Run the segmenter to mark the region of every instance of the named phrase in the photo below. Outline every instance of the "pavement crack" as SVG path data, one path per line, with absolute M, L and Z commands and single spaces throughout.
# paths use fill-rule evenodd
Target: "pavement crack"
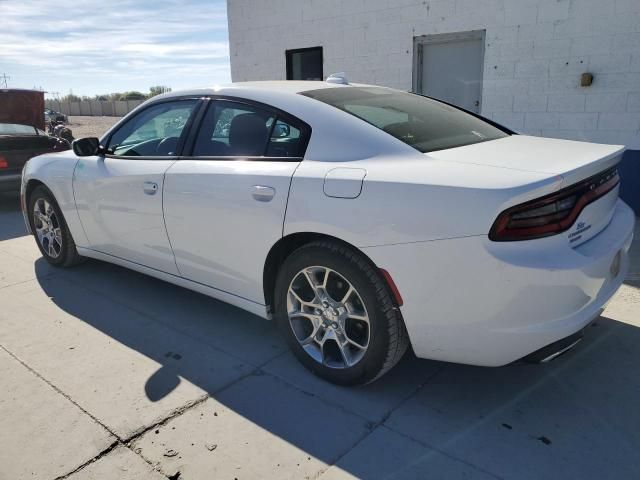
M 420 445 L 423 447 L 438 453 L 450 459 L 463 464 L 473 469 L 483 473 L 497 480 L 505 480 L 493 472 L 487 470 L 464 459 L 456 456 L 432 444 L 423 441 L 408 434 L 407 434 L 385 424 L 380 426 L 396 434 Z
M 387 420 L 391 417 L 391 415 L 419 392 L 430 382 L 438 375 L 444 370 L 445 366 L 440 366 L 433 372 L 429 375 L 419 384 L 410 392 L 406 395 L 394 406 L 390 409 L 387 412 L 379 423 L 379 425 L 385 424 Z
M 55 276 L 55 273 L 50 273 L 52 274 L 48 274 L 16 282 L 1 286 L 0 285 L 0 290 L 1 290 L 16 286 L 32 282 L 35 282 L 42 278 L 47 278 Z
M 119 440 L 119 436 L 111 429 L 92 414 L 80 405 L 69 395 L 63 391 L 42 375 L 26 363 L 14 353 L 7 349 L 4 345 L 0 345 L 0 348 L 34 375 L 45 383 L 55 391 L 66 399 L 103 428 L 115 438 Z
M 124 445 L 131 446 L 133 442 L 145 434 L 149 431 L 165 425 L 174 418 L 178 417 L 187 411 L 203 403 L 211 396 L 207 393 L 173 410 L 166 416 L 162 419 L 152 424 L 139 429 L 135 431 L 129 436 L 122 440 Z
M 387 413 L 381 422 L 379 422 L 371 432 L 380 427 L 387 429 L 424 447 L 439 453 L 453 460 L 464 464 L 474 469 L 492 477 L 498 480 L 504 480 L 494 473 L 486 470 L 465 460 L 452 455 L 449 453 L 435 446 L 422 441 L 402 432 L 399 431 L 388 425 L 386 423 L 393 413 L 424 388 L 436 377 L 445 370 L 445 366 L 441 366 L 431 374 L 409 394 L 399 402 L 391 409 Z
M 267 359 L 258 366 L 224 386 L 214 392 L 207 393 L 196 399 L 185 404 L 174 410 L 168 415 L 161 420 L 138 430 L 122 441 L 124 445 L 141 458 L 155 470 L 166 476 L 158 467 L 155 463 L 145 457 L 141 452 L 134 448 L 134 442 L 150 431 L 155 430 L 159 427 L 167 425 L 168 423 L 184 414 L 186 412 L 204 403 L 210 398 L 222 392 L 245 379 L 254 375 L 257 373 L 269 375 L 261 368 L 273 359 Z M 287 352 L 283 352 L 275 357 L 276 358 Z
M 115 440 L 114 442 L 105 449 L 96 455 L 73 470 L 63 475 L 57 477 L 53 480 L 63 480 L 78 472 L 86 467 L 91 464 L 99 460 L 103 457 L 107 455 L 112 451 L 118 446 L 122 444 L 119 440 Z
M 389 428 L 385 424 L 392 414 L 395 411 L 403 405 L 419 391 L 438 374 L 441 372 L 444 367 L 439 367 L 408 393 L 382 416 L 382 418 L 376 422 L 373 422 L 358 414 L 354 414 L 367 420 L 367 430 L 363 436 L 357 440 L 354 444 L 324 469 L 322 469 L 312 478 L 318 478 L 328 470 L 331 466 L 335 465 L 380 427 Z M 334 404 L 325 400 L 320 397 L 316 397 L 330 406 Z M 353 414 L 355 413 L 343 408 L 343 410 L 349 413 Z

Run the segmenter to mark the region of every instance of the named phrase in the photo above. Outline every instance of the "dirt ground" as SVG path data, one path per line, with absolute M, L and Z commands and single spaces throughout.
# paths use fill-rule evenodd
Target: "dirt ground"
M 74 138 L 93 137 L 100 137 L 114 124 L 122 117 L 94 116 L 69 116 L 69 128 L 71 128 Z

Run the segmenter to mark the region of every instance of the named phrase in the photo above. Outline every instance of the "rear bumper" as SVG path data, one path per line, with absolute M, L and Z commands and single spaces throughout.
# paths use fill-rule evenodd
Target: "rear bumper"
M 618 200 L 608 226 L 592 239 L 574 248 L 561 241 L 491 242 L 485 235 L 463 238 L 368 248 L 363 249 L 377 265 L 390 273 L 405 301 L 401 309 L 414 351 L 420 357 L 453 362 L 487 366 L 505 365 L 579 331 L 600 314 L 608 301 L 621 285 L 628 269 L 628 252 L 633 236 L 634 214 L 624 202 Z
M 21 176 L 20 172 L 15 174 L 6 174 L 0 175 L 0 192 L 7 192 L 16 191 L 16 192 L 20 190 L 21 180 Z

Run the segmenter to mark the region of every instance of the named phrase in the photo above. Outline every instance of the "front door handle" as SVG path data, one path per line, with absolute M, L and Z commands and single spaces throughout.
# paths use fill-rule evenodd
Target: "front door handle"
M 268 202 L 272 200 L 275 195 L 276 191 L 273 187 L 260 185 L 254 185 L 252 188 L 252 197 L 256 200 L 262 202 Z
M 154 182 L 152 182 L 146 181 L 148 182 L 144 182 L 143 187 L 144 192 L 149 195 L 153 195 L 157 192 L 158 188 L 158 184 Z

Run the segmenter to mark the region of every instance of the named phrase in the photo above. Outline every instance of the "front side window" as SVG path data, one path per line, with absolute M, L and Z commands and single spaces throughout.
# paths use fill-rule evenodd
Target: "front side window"
M 189 99 L 157 104 L 142 111 L 122 125 L 109 139 L 107 149 L 108 153 L 120 156 L 177 156 L 177 149 L 180 137 L 197 103 L 196 99 Z
M 250 105 L 229 101 L 215 100 L 210 105 L 204 117 L 195 142 L 192 154 L 196 156 L 213 157 L 301 157 L 302 139 L 301 131 L 287 121 L 278 117 L 276 113 Z
M 307 91 L 302 94 L 333 106 L 357 117 L 373 125 L 423 153 L 478 143 L 508 136 L 505 132 L 481 119 L 438 101 L 417 95 L 379 87 L 341 87 Z

